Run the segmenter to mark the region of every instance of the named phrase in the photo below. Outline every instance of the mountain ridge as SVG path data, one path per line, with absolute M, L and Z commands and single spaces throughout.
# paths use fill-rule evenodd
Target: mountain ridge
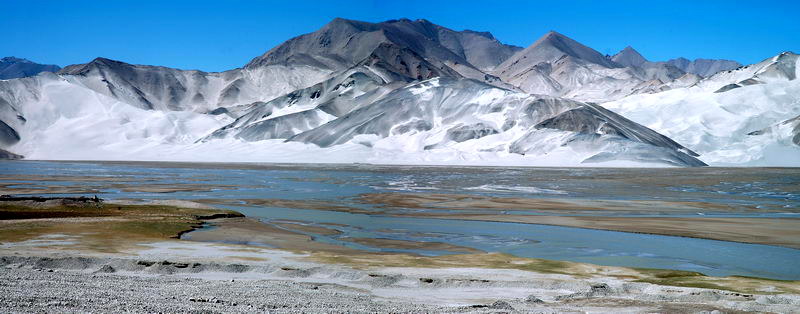
M 497 58 L 502 58 L 521 48 L 500 43 L 489 32 L 463 31 L 455 31 L 432 23 L 423 19 L 416 20 L 398 19 L 375 23 L 336 18 L 317 31 L 292 38 L 250 61 L 245 67 L 250 68 L 283 62 L 293 62 L 292 58 L 303 54 L 314 55 L 313 59 L 329 67 L 341 69 L 353 66 L 368 56 L 373 49 L 385 42 L 407 48 L 424 57 L 442 62 L 447 61 L 469 64 L 477 68 L 495 65 L 503 60 L 491 60 L 485 51 L 493 51 Z M 463 46 L 471 46 L 467 49 Z
M 263 150 L 312 151 L 322 154 L 357 151 L 360 157 L 372 154 L 456 162 L 451 158 L 512 160 L 533 165 L 624 165 L 631 164 L 686 166 L 704 166 L 692 147 L 684 146 L 658 132 L 658 125 L 645 126 L 593 103 L 692 88 L 719 89 L 719 94 L 757 84 L 781 84 L 797 77 L 787 57 L 778 57 L 758 73 L 728 77 L 721 72 L 706 80 L 665 62 L 651 62 L 629 46 L 611 58 L 556 31 L 547 32 L 526 49 L 500 43 L 490 32 L 457 31 L 423 20 L 398 19 L 375 23 L 335 18 L 317 31 L 294 37 L 264 53 L 243 67 L 222 72 L 208 72 L 132 64 L 100 57 L 87 63 L 69 66 L 56 73 L 0 82 L 0 117 L 3 149 L 10 148 L 32 158 L 52 158 L 53 154 L 84 156 L 76 149 L 102 156 L 129 156 L 129 149 L 154 158 L 146 149 L 190 149 L 209 156 L 222 145 L 246 147 L 245 156 L 263 156 Z M 337 161 L 357 157 L 340 155 Z M 105 134 L 93 134 L 94 130 L 106 130 Z
M 13 57 L 3 57 L 0 61 L 0 79 L 10 79 L 34 76 L 42 72 L 56 72 L 61 69 L 59 66 L 51 64 L 39 64 L 23 58 L 18 58 L 11 56 Z

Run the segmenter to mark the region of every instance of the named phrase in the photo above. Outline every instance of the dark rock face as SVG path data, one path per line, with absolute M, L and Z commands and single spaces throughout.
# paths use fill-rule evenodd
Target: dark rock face
M 38 64 L 25 59 L 10 57 L 5 57 L 0 60 L 0 79 L 10 79 L 34 76 L 42 72 L 56 72 L 60 70 L 60 66 L 54 65 Z
M 456 142 L 463 142 L 468 140 L 481 138 L 488 135 L 500 133 L 494 128 L 485 124 L 478 123 L 471 125 L 460 125 L 452 128 L 447 131 L 447 138 L 448 138 Z
M 0 144 L 7 145 L 11 145 L 16 143 L 20 141 L 20 136 L 16 130 L 4 122 L 0 120 Z
M 714 93 L 721 93 L 738 88 L 742 87 L 742 86 L 738 84 L 733 83 L 724 86 L 715 91 Z
M 17 160 L 22 159 L 25 157 L 24 156 L 16 154 L 13 153 L 3 149 L 0 149 L 0 160 Z
M 656 146 L 668 148 L 683 151 L 692 156 L 700 156 L 697 154 L 668 138 L 650 129 L 640 125 L 608 110 L 597 105 L 587 104 L 578 108 L 567 111 L 536 125 L 536 128 L 546 128 L 570 131 L 588 135 L 594 134 L 603 135 L 612 135 Z

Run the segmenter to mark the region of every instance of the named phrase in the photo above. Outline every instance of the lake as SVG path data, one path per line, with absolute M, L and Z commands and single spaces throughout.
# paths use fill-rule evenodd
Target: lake
M 490 252 L 501 252 L 519 256 L 590 263 L 602 265 L 689 270 L 715 276 L 741 275 L 780 279 L 800 280 L 800 250 L 786 247 L 683 237 L 523 223 L 459 219 L 464 215 L 476 215 L 490 212 L 494 215 L 622 217 L 718 217 L 800 219 L 800 168 L 680 168 L 650 169 L 578 168 L 428 167 L 363 165 L 246 164 L 114 162 L 1 161 L 0 180 L 4 193 L 57 196 L 94 195 L 107 199 L 175 199 L 196 201 L 236 210 L 274 226 L 288 223 L 334 230 L 330 233 L 303 232 L 320 242 L 335 244 L 366 251 L 402 252 L 424 255 L 455 254 L 450 251 L 376 246 L 350 241 L 354 238 L 392 239 L 413 242 L 438 242 Z M 564 209 L 517 207 L 523 200 L 568 201 L 571 207 Z M 382 201 L 398 195 L 400 200 Z M 425 202 L 409 202 L 419 197 Z M 738 225 L 731 225 L 734 234 Z

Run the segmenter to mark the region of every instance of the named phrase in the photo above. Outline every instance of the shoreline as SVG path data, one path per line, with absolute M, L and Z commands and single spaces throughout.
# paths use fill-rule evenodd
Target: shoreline
M 590 169 L 594 168 L 612 170 L 616 169 L 647 170 L 657 170 L 686 171 L 690 172 L 695 171 L 699 168 L 715 170 L 738 169 L 750 169 L 754 170 L 763 169 L 800 169 L 798 166 L 753 166 L 709 165 L 700 167 L 652 166 L 627 167 L 615 166 L 604 166 L 600 164 L 588 164 L 584 166 L 561 166 L 543 165 L 539 166 L 513 165 L 508 166 L 489 164 L 485 165 L 465 164 L 390 164 L 359 162 L 326 163 L 310 162 L 270 162 L 248 161 L 203 161 L 181 160 L 92 160 L 28 159 L 16 159 L 0 160 L 4 162 L 37 162 L 88 163 L 124 165 L 144 165 L 168 168 L 201 168 L 234 169 L 305 169 L 312 167 L 325 169 L 330 168 L 361 168 L 365 167 L 386 168 L 431 168 L 435 169 L 462 168 L 479 170 L 483 168 L 490 169 L 537 169 L 548 170 L 571 169 Z

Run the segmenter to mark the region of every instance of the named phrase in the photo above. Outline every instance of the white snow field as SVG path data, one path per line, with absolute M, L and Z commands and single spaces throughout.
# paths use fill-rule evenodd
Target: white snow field
M 653 94 L 641 94 L 602 104 L 607 108 L 667 136 L 700 154 L 700 159 L 711 165 L 722 166 L 800 166 L 800 147 L 797 142 L 800 107 L 800 74 L 800 56 L 790 53 L 783 54 L 737 70 L 721 72 L 692 86 Z M 721 92 L 716 92 L 731 84 L 741 86 Z

